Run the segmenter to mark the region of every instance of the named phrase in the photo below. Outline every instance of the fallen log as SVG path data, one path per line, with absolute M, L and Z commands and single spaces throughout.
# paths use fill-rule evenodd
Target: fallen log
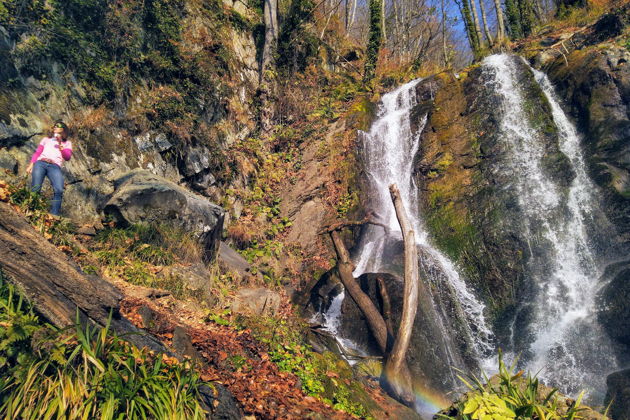
M 403 401 L 413 401 L 413 387 L 411 375 L 405 364 L 405 357 L 410 341 L 418 305 L 419 283 L 418 255 L 414 232 L 405 211 L 400 193 L 396 185 L 392 184 L 389 188 L 394 205 L 398 221 L 401 228 L 404 244 L 404 295 L 402 316 L 392 351 L 386 361 L 384 370 L 393 394 Z
M 399 223 L 403 232 L 405 273 L 404 278 L 405 289 L 403 305 L 403 312 L 396 339 L 391 334 L 384 317 L 370 298 L 361 288 L 353 275 L 354 267 L 350 259 L 348 251 L 339 235 L 339 231 L 348 226 L 354 226 L 370 222 L 369 217 L 359 222 L 345 222 L 337 223 L 325 230 L 329 233 L 338 256 L 337 267 L 342 283 L 352 298 L 363 313 L 380 349 L 386 358 L 384 373 L 385 387 L 394 398 L 411 407 L 415 400 L 411 375 L 405 357 L 408 348 L 418 304 L 418 285 L 419 281 L 418 266 L 418 257 L 414 234 L 405 212 L 400 195 L 396 186 L 391 184 L 390 191 Z M 381 283 L 380 290 L 386 306 L 388 306 L 388 296 L 385 286 Z M 389 308 L 385 308 L 384 312 L 388 314 Z
M 147 347 L 155 351 L 167 351 L 159 341 L 148 335 L 144 334 L 119 313 L 119 303 L 123 296 L 114 286 L 98 276 L 86 274 L 62 252 L 46 240 L 28 223 L 26 219 L 14 211 L 8 204 L 0 202 L 0 269 L 12 284 L 16 286 L 20 294 L 31 302 L 37 311 L 53 324 L 61 328 L 74 325 L 78 314 L 80 323 L 84 324 L 89 322 L 102 326 L 106 325 L 111 314 L 110 329 L 119 335 L 126 334 L 125 339 L 140 347 Z

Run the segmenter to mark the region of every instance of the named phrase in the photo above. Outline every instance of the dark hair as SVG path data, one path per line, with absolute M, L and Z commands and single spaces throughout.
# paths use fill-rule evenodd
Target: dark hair
M 53 123 L 52 129 L 53 127 L 53 131 L 56 128 L 60 128 L 64 130 L 62 136 L 63 141 L 66 141 L 69 134 L 69 130 L 67 125 L 61 120 L 58 120 Z M 49 133 L 49 137 L 53 137 L 53 133 Z

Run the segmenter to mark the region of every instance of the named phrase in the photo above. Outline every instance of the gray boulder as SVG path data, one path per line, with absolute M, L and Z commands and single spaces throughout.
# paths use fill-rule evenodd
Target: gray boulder
M 204 248 L 204 260 L 209 261 L 214 259 L 218 250 L 224 219 L 225 211 L 219 206 L 163 178 L 143 170 L 135 170 L 126 174 L 115 182 L 115 191 L 104 207 L 104 213 L 122 225 L 138 223 L 168 223 L 192 233 L 197 237 Z
M 611 403 L 609 414 L 612 419 L 617 420 L 630 420 L 630 369 L 615 372 L 609 375 L 606 380 L 608 389 L 605 404 L 607 405 Z
M 238 276 L 241 281 L 247 280 L 251 277 L 256 277 L 256 275 L 252 273 L 251 266 L 248 261 L 224 242 L 221 242 L 217 257 L 220 265 L 227 271 L 229 271 Z
M 275 315 L 279 309 L 281 301 L 281 298 L 279 294 L 266 288 L 256 288 L 254 289 L 242 289 L 237 293 L 231 306 L 232 311 L 236 313 L 258 315 Z

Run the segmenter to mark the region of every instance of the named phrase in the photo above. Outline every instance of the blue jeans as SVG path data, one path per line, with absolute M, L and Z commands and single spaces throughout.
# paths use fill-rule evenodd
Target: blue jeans
M 32 172 L 32 179 L 31 190 L 34 192 L 40 192 L 45 176 L 47 176 L 51 183 L 54 193 L 50 213 L 58 216 L 60 213 L 64 187 L 64 181 L 61 169 L 58 165 L 46 162 L 40 160 L 35 162 Z

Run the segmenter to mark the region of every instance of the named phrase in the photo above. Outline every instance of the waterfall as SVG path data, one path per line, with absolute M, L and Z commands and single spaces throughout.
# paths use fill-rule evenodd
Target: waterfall
M 424 276 L 434 287 L 452 295 L 456 305 L 455 315 L 460 317 L 461 333 L 465 334 L 475 358 L 479 359 L 493 351 L 493 334 L 486 324 L 483 313 L 484 307 L 468 289 L 451 261 L 431 244 L 428 232 L 421 219 L 418 202 L 418 189 L 412 176 L 414 160 L 419 147 L 421 134 L 427 119 L 425 114 L 414 131 L 410 118 L 411 111 L 416 104 L 416 85 L 421 81 L 417 79 L 404 85 L 382 97 L 377 116 L 368 133 L 360 132 L 363 161 L 368 180 L 369 209 L 376 213 L 380 222 L 387 226 L 387 230 L 380 226 L 368 226 L 362 234 L 359 250 L 355 258 L 356 268 L 353 274 L 356 278 L 365 273 L 391 272 L 396 275 L 396 269 L 392 266 L 395 254 L 400 253 L 402 237 L 389 191 L 389 185 L 396 184 L 414 230 L 421 257 L 421 270 Z M 453 333 L 446 309 L 441 306 L 437 296 L 433 296 L 435 311 L 435 321 L 443 337 L 435 337 L 435 345 L 440 342 L 448 359 L 448 366 L 464 366 L 450 340 Z
M 558 131 L 558 148 L 568 159 L 576 175 L 568 187 L 563 187 L 544 171 L 545 149 L 539 133 L 532 126 L 523 105 L 525 100 L 516 81 L 518 72 L 523 70 L 514 63 L 521 58 L 504 55 L 495 55 L 487 58 L 482 63 L 484 71 L 490 75 L 490 87 L 496 91 L 501 100 L 501 138 L 507 147 L 505 162 L 501 162 L 502 170 L 508 171 L 519 199 L 519 206 L 524 218 L 513 223 L 519 223 L 530 247 L 531 255 L 527 277 L 534 287 L 534 295 L 528 304 L 533 312 L 533 319 L 528 327 L 529 331 L 519 331 L 531 335 L 529 348 L 514 350 L 524 352 L 523 367 L 534 373 L 538 372 L 543 381 L 573 395 L 583 390 L 589 391 L 594 400 L 601 400 L 606 388 L 604 381 L 606 375 L 617 366 L 610 342 L 597 321 L 595 299 L 599 287 L 598 280 L 603 272 L 588 233 L 598 212 L 597 203 L 593 193 L 597 190 L 588 177 L 580 148 L 580 139 L 574 126 L 564 114 L 551 84 L 543 73 L 532 70 L 537 81 L 551 107 L 553 119 Z

